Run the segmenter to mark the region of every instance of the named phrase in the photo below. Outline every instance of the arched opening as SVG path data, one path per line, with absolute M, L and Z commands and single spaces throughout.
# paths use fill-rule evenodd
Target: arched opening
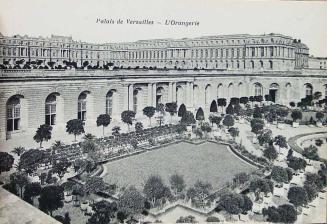
M 213 100 L 210 106 L 210 112 L 218 112 L 217 107 L 217 105 L 216 100 Z
M 217 87 L 217 99 L 223 97 L 223 85 L 221 84 L 220 83 Z
M 186 106 L 183 104 L 181 104 L 178 110 L 178 116 L 181 117 L 186 113 Z
M 306 85 L 305 83 L 305 96 L 307 97 L 308 96 L 312 96 L 313 94 L 313 88 L 311 84 L 307 83 Z
M 158 106 L 160 104 L 164 103 L 163 99 L 164 97 L 164 88 L 162 87 L 158 87 L 156 91 L 156 106 Z
M 262 60 L 260 60 L 260 68 L 263 69 L 264 65 Z
M 58 104 L 57 97 L 59 95 L 58 93 L 53 93 L 49 95 L 48 96 L 45 101 L 45 124 L 53 126 L 54 125 L 57 123 Z
M 287 83 L 285 87 L 286 87 L 286 99 L 289 100 L 290 100 L 291 96 L 291 84 L 289 83 Z
M 279 85 L 276 83 L 272 83 L 269 88 L 269 95 L 272 102 L 276 102 L 278 97 L 278 95 Z
M 194 85 L 193 88 L 193 105 L 195 106 L 199 104 L 199 96 L 200 94 L 198 85 Z
M 87 114 L 87 97 L 88 93 L 89 92 L 85 91 L 81 93 L 80 94 L 78 98 L 78 119 L 83 120 L 81 121 L 85 121 L 87 117 L 86 118 Z
M 233 83 L 230 83 L 228 87 L 228 97 L 230 98 L 234 97 L 234 87 Z
M 254 90 L 255 89 L 254 95 L 257 96 L 262 96 L 263 94 L 263 88 L 261 84 L 259 83 L 255 83 L 254 86 L 255 84 L 254 88 L 255 86 Z
M 273 63 L 270 59 L 269 64 L 269 68 L 272 69 L 273 69 Z
M 252 70 L 253 68 L 254 70 L 254 61 L 251 60 L 250 62 Z
M 179 85 L 179 86 L 176 87 L 176 96 L 177 104 L 179 105 L 183 103 L 184 103 L 184 94 L 183 87 Z
M 106 114 L 110 115 L 111 116 L 113 115 L 114 99 L 114 92 L 115 92 L 114 90 L 110 90 L 110 92 L 109 90 L 106 96 Z
M 210 104 L 211 96 L 211 86 L 209 83 L 205 88 L 205 105 L 209 105 Z
M 245 96 L 244 87 L 243 83 L 241 81 L 238 85 L 238 97 L 241 98 L 243 96 Z
M 11 132 L 20 130 L 21 126 L 21 98 L 23 98 L 23 96 L 19 95 L 15 95 L 11 97 L 10 97 L 7 102 L 6 105 L 6 114 L 7 128 L 7 132 Z
M 202 108 L 200 107 L 197 111 L 196 116 L 196 120 L 201 121 L 205 120 L 204 119 L 204 112 Z

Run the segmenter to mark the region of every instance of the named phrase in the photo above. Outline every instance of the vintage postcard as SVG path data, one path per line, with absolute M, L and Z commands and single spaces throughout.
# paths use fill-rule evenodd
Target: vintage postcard
M 327 223 L 327 217 L 327 25 L 327 1 L 285 1 L 141 0 L 54 1 L 48 0 L 0 0 L 0 224 L 48 224 L 169 223 Z

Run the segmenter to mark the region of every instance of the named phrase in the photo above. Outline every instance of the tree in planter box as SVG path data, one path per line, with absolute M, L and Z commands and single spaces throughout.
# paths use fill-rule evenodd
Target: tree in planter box
M 298 122 L 297 121 L 302 119 L 302 112 L 299 110 L 293 110 L 291 114 L 291 116 L 293 120 L 294 123 Z
M 317 122 L 318 122 L 322 123 L 322 121 L 324 117 L 324 113 L 321 112 L 317 112 L 316 115 Z
M 254 99 L 254 101 L 260 103 L 260 105 L 263 100 L 263 96 L 259 95 L 260 96 L 255 96 Z
M 276 112 L 278 117 L 279 117 L 282 122 L 284 122 L 284 121 L 287 116 L 289 112 L 287 109 L 283 108 L 279 108 Z
M 228 114 L 233 115 L 234 113 L 234 109 L 232 104 L 231 103 L 227 106 L 226 110 L 226 114 Z
M 217 103 L 218 107 L 222 107 L 222 111 L 224 114 L 224 108 L 227 104 L 226 99 L 224 98 L 219 98 L 217 101 Z
M 263 155 L 270 161 L 274 161 L 278 156 L 277 152 L 274 146 L 273 145 L 269 145 L 264 151 Z
M 276 135 L 273 141 L 275 144 L 276 145 L 279 147 L 279 154 L 280 152 L 280 148 L 287 148 L 287 144 L 286 137 L 285 137 L 281 135 L 277 135 L 277 137 Z
M 224 117 L 223 124 L 228 127 L 228 129 L 235 124 L 235 123 L 234 119 L 232 115 L 227 115 Z
M 247 97 L 241 97 L 240 99 L 240 103 L 245 105 L 249 102 L 249 98 Z
M 311 145 L 308 147 L 304 148 L 303 155 L 304 156 L 310 160 L 308 161 L 312 160 L 316 160 L 318 161 L 319 159 L 318 150 L 316 146 L 312 145 Z
M 259 107 L 255 107 L 253 113 L 253 118 L 262 118 L 263 116 L 262 117 L 262 112 L 260 108 Z

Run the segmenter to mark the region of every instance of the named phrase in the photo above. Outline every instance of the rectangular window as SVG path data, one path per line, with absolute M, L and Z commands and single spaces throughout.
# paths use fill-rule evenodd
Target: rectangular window
M 56 104 L 54 103 L 48 103 L 50 104 L 46 104 L 45 109 L 45 123 L 49 125 L 55 125 L 56 123 Z
M 12 105 L 7 107 L 7 131 L 12 131 L 19 130 L 20 128 L 20 105 Z
M 78 119 L 82 120 L 83 121 L 87 120 L 86 119 L 86 101 L 79 101 L 78 104 Z

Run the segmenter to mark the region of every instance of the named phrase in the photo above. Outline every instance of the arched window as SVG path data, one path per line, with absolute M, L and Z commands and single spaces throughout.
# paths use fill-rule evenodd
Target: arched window
M 50 125 L 55 125 L 56 123 L 56 118 L 57 102 L 57 98 L 55 94 L 51 94 L 46 98 L 45 105 L 45 124 Z
M 6 105 L 7 117 L 7 131 L 15 131 L 20 129 L 21 113 L 20 114 L 21 110 L 20 100 L 19 96 L 13 96 L 9 98 Z
M 260 83 L 256 83 L 255 86 L 255 96 L 262 96 L 262 85 Z
M 234 87 L 233 83 L 230 83 L 228 87 L 228 96 L 229 98 L 234 97 Z
M 272 69 L 273 69 L 273 63 L 270 59 L 269 64 L 269 68 Z
M 205 89 L 205 103 L 207 106 L 210 102 L 211 93 L 210 95 L 211 88 L 211 85 L 207 85 Z
M 308 96 L 312 96 L 313 92 L 313 88 L 311 84 L 306 84 L 305 87 L 305 95 Z
M 158 87 L 156 91 L 156 105 L 157 105 L 161 103 L 163 103 L 163 94 L 164 90 L 163 87 Z
M 87 103 L 87 93 L 83 92 L 79 95 L 78 100 L 78 119 L 83 120 L 81 121 L 85 121 L 86 119 L 87 107 L 86 109 Z
M 260 60 L 260 68 L 263 68 L 263 61 Z
M 109 91 L 106 96 L 106 114 L 110 115 L 111 116 L 112 116 L 113 104 L 113 91 Z
M 254 61 L 249 62 L 251 63 L 251 68 L 254 69 Z
M 138 90 L 134 90 L 133 93 L 133 110 L 136 114 L 137 112 L 138 98 Z

